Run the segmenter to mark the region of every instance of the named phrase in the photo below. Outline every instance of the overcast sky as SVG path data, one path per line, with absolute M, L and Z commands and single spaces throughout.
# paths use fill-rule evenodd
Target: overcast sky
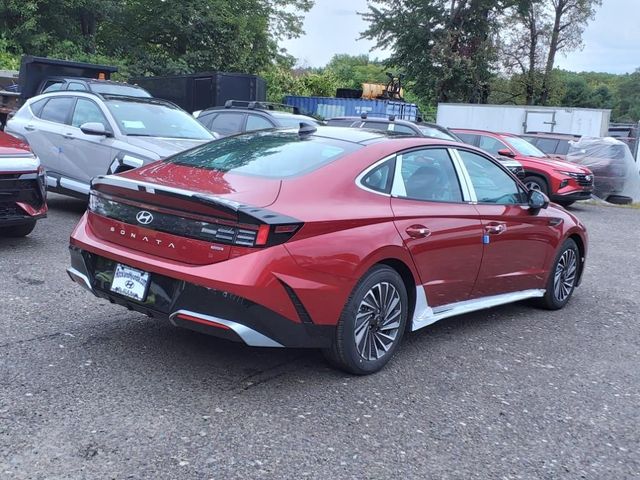
M 557 59 L 556 66 L 573 71 L 599 71 L 617 73 L 631 72 L 640 67 L 640 0 L 603 0 L 603 6 L 597 11 L 595 19 L 587 27 L 583 38 L 585 46 L 582 51 L 571 52 Z M 284 47 L 298 59 L 301 66 L 324 66 L 335 53 L 357 54 L 369 53 L 372 58 L 384 58 L 386 53 L 378 50 L 368 51 L 374 46 L 373 42 L 357 39 L 367 26 L 358 13 L 367 10 L 367 0 L 316 0 L 313 8 L 306 16 L 304 26 L 306 34 L 301 38 L 284 42 Z

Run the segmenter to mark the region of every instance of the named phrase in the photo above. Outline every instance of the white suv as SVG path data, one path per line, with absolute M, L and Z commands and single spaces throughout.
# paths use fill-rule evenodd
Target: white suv
M 40 95 L 29 99 L 7 123 L 6 132 L 27 141 L 46 169 L 49 190 L 82 198 L 88 196 L 91 179 L 96 176 L 138 167 L 212 140 L 214 136 L 191 116 L 170 102 L 152 98 L 140 98 L 84 92 L 64 91 Z

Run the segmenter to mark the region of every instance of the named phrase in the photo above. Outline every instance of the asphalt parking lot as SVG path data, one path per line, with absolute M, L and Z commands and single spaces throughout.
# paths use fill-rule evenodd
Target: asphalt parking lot
M 589 227 L 591 246 L 585 280 L 566 309 L 551 313 L 520 304 L 445 320 L 408 337 L 396 358 L 380 374 L 356 378 L 331 369 L 316 351 L 255 349 L 175 328 L 96 299 L 66 278 L 68 236 L 84 207 L 78 200 L 50 195 L 50 216 L 26 239 L 0 239 L 0 479 L 245 479 L 254 478 L 623 479 L 640 477 L 640 257 L 640 210 L 583 204 L 572 209 Z

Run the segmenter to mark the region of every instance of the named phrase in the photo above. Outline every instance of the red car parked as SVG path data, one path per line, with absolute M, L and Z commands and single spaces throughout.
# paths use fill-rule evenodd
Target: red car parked
M 10 135 L 0 132 L 0 236 L 20 237 L 28 235 L 35 228 L 36 220 L 46 216 L 47 209 L 46 200 L 46 182 L 44 172 L 37 157 L 32 153 L 28 145 Z
M 530 143 L 516 135 L 503 133 L 495 133 L 481 130 L 459 129 L 450 129 L 466 143 L 476 146 L 497 157 L 500 156 L 513 158 L 521 163 L 525 170 L 525 177 L 523 181 L 528 188 L 539 190 L 549 196 L 552 201 L 564 206 L 568 206 L 579 200 L 590 199 L 594 186 L 594 177 L 592 172 L 587 168 L 572 163 L 551 158 Z
M 168 318 L 176 325 L 239 341 L 253 346 L 322 348 L 333 364 L 356 374 L 374 373 L 390 360 L 406 330 L 417 330 L 443 318 L 534 297 L 547 309 L 563 308 L 581 279 L 588 240 L 584 226 L 570 212 L 551 206 L 542 192 L 528 190 L 500 163 L 478 149 L 459 143 L 416 137 L 389 137 L 384 132 L 304 125 L 300 129 L 263 131 L 225 138 L 123 174 L 94 178 L 88 210 L 72 233 L 70 278 L 96 295 L 153 317 Z

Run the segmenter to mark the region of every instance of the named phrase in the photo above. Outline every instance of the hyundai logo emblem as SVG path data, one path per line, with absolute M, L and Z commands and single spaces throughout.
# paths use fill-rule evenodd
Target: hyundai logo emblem
M 131 289 L 134 287 L 134 282 L 130 280 L 127 280 L 125 284 L 126 288 Z
M 136 219 L 138 223 L 145 225 L 152 223 L 154 218 L 151 212 L 147 211 L 139 211 L 136 216 Z

